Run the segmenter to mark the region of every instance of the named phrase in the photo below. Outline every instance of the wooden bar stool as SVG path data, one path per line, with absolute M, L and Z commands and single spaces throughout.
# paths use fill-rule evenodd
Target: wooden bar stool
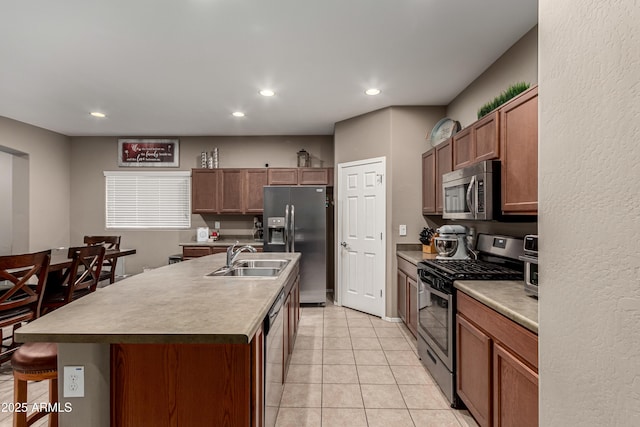
M 27 404 L 27 381 L 36 381 L 49 380 L 49 397 L 50 409 L 58 402 L 57 343 L 25 343 L 19 347 L 12 356 L 11 361 L 14 379 L 14 403 L 20 407 L 28 408 L 28 412 L 14 412 L 14 427 L 25 427 L 31 425 L 45 416 L 49 415 L 48 427 L 58 427 L 58 413 L 43 410 L 31 413 L 31 408 Z
M 120 248 L 121 236 L 84 236 L 84 243 L 87 245 L 103 245 L 108 250 L 119 250 Z M 115 281 L 117 258 L 105 259 L 103 263 L 103 267 L 100 274 L 100 281 L 107 280 L 107 278 L 112 285 Z

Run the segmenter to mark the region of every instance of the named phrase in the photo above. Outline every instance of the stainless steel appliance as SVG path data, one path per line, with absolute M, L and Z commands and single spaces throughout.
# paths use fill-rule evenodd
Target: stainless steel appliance
M 421 261 L 418 265 L 418 281 L 419 285 L 418 302 L 418 352 L 423 364 L 430 372 L 453 407 L 459 407 L 459 402 L 455 389 L 455 338 L 455 328 L 456 300 L 454 281 L 459 280 L 523 280 L 522 264 L 518 258 L 523 253 L 522 240 L 509 237 L 479 234 L 477 241 L 478 259 L 438 259 Z
M 526 235 L 524 241 L 524 255 L 520 257 L 520 260 L 524 261 L 525 269 L 525 294 L 538 298 L 538 235 Z
M 330 205 L 330 194 L 325 186 L 301 186 L 297 187 L 277 186 L 264 186 L 264 216 L 267 227 L 264 237 L 264 252 L 298 252 L 302 254 L 300 261 L 300 303 L 326 304 L 327 277 L 327 265 L 328 235 L 329 229 L 327 212 Z
M 500 161 L 490 160 L 478 163 L 468 167 L 447 173 L 442 176 L 443 193 L 443 219 L 491 220 L 500 214 Z
M 265 338 L 264 342 L 265 354 L 265 391 L 264 396 L 265 402 L 264 421 L 264 425 L 268 427 L 275 426 L 281 398 L 283 391 L 283 358 L 284 316 L 282 309 L 285 299 L 285 293 L 283 288 L 264 320 L 264 324 Z

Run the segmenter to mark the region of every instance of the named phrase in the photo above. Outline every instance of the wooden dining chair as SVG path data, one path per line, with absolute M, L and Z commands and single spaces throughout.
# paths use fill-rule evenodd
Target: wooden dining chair
M 0 363 L 7 361 L 18 346 L 13 339 L 13 332 L 24 323 L 39 317 L 42 297 L 46 284 L 50 260 L 51 251 L 42 251 L 42 252 L 18 255 L 0 256 L 0 306 Z M 6 337 L 2 335 L 2 329 L 12 327 L 12 333 Z
M 60 283 L 50 283 L 44 294 L 41 309 L 43 315 L 67 304 L 96 290 L 99 280 L 105 253 L 105 247 L 101 245 L 85 246 L 68 248 L 68 256 L 72 261 L 71 265 L 63 274 Z
M 84 236 L 84 243 L 87 245 L 103 245 L 107 250 L 112 249 L 120 250 L 120 246 L 121 236 Z M 115 281 L 117 258 L 113 258 L 111 259 L 105 259 L 103 263 L 103 268 L 101 274 L 100 281 L 107 280 L 107 278 L 112 285 Z

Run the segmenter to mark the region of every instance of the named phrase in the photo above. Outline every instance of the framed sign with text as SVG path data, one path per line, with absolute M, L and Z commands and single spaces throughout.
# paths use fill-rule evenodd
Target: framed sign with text
M 179 139 L 118 139 L 118 166 L 125 167 L 179 167 Z

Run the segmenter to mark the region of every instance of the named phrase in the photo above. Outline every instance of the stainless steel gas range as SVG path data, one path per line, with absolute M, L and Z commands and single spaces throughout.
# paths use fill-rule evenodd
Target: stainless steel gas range
M 510 237 L 479 234 L 477 247 L 479 259 L 456 260 L 438 259 L 421 261 L 418 265 L 419 294 L 418 299 L 418 351 L 423 364 L 429 371 L 451 403 L 451 407 L 458 407 L 460 403 L 455 389 L 456 349 L 455 323 L 456 303 L 454 280 L 523 280 L 523 265 L 519 258 L 523 253 L 523 240 Z

